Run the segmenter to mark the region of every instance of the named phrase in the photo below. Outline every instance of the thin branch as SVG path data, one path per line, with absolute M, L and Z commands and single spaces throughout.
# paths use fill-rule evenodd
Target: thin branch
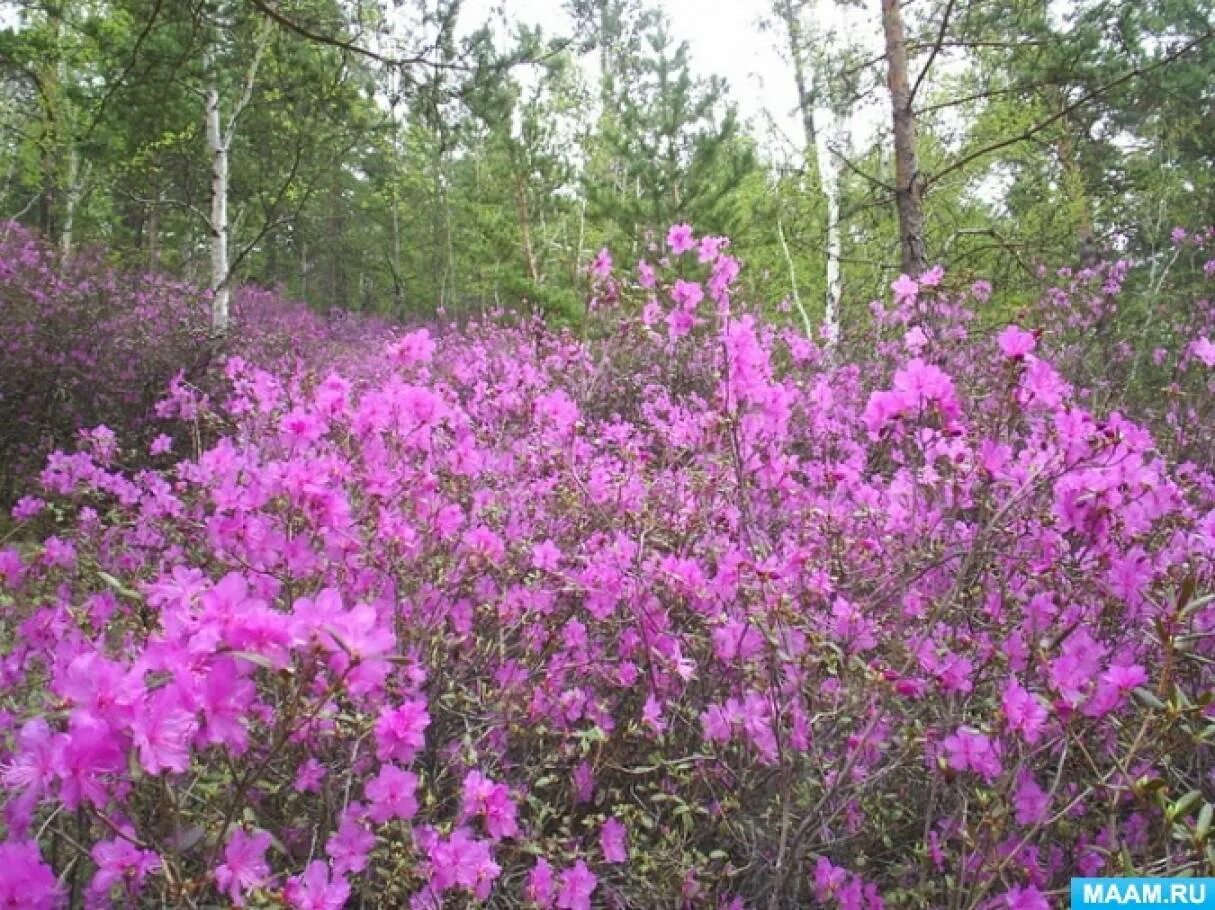
M 831 152 L 832 156 L 841 161 L 848 169 L 864 179 L 871 184 L 882 188 L 892 193 L 895 192 L 895 187 L 888 183 L 867 173 L 832 146 L 827 144 L 827 149 Z
M 268 24 L 257 37 L 257 42 L 254 56 L 246 72 L 241 95 L 231 112 L 226 129 L 220 139 L 226 150 L 230 146 L 232 141 L 237 120 L 251 101 L 255 85 L 256 76 L 270 38 L 270 30 Z
M 122 194 L 132 201 L 145 206 L 162 208 L 166 207 L 179 208 L 184 210 L 199 218 L 209 231 L 214 230 L 210 217 L 191 203 L 182 200 L 172 199 L 156 199 L 139 196 L 129 191 Z
M 322 33 L 296 21 L 285 14 L 270 0 L 248 0 L 253 6 L 282 27 L 306 39 L 356 54 L 389 67 L 404 68 L 421 64 L 426 64 L 440 68 L 468 72 L 474 68 L 464 63 L 451 63 L 430 59 L 425 55 L 409 57 L 395 57 L 386 55 L 362 45 L 354 38 L 345 39 Z
M 954 5 L 955 0 L 948 0 L 942 16 L 936 39 L 931 48 L 929 56 L 911 89 L 908 99 L 908 108 L 912 107 L 915 98 L 920 87 L 930 70 L 942 47 Z

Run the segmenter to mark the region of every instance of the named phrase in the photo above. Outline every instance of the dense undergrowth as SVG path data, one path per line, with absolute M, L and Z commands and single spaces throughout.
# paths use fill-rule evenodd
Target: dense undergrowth
M 96 298 L 115 336 L 91 366 L 56 365 L 92 377 L 89 405 L 33 420 L 22 454 L 71 432 L 80 443 L 51 454 L 0 549 L 4 835 L 0 851 L 0 906 L 501 907 L 1044 907 L 1059 904 L 1071 875 L 1211 873 L 1215 507 L 1210 432 L 1203 424 L 1215 374 L 1212 314 L 1201 287 L 1124 342 L 1114 329 L 1127 263 L 1068 273 L 1014 324 L 992 325 L 990 286 L 954 286 L 939 272 L 895 282 L 891 302 L 874 304 L 870 326 L 830 352 L 731 299 L 739 265 L 722 241 L 672 230 L 670 260 L 618 271 L 599 257 L 589 340 L 501 317 L 446 331 L 318 321 L 307 346 L 281 342 L 298 334 L 292 316 L 262 322 L 270 297 L 248 308 L 238 356 L 211 362 L 202 381 L 173 380 L 192 335 L 159 334 L 108 287 L 66 298 L 51 260 L 5 248 L 4 309 L 36 325 L 38 307 L 73 326 Z M 192 312 L 194 297 L 153 281 L 149 304 Z M 159 391 L 145 413 L 124 397 L 135 376 Z M 6 347 L 36 364 L 41 337 Z M 1179 239 L 1200 258 L 1210 235 Z M 44 299 L 13 294 L 20 281 L 41 288 Z

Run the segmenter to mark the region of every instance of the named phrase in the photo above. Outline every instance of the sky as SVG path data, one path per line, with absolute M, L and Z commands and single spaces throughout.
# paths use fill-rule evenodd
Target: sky
M 797 101 L 792 68 L 779 46 L 780 32 L 761 32 L 760 20 L 770 12 L 770 0 L 652 0 L 669 17 L 673 37 L 689 44 L 689 55 L 694 69 L 700 76 L 721 75 L 729 82 L 731 96 L 742 116 L 752 122 L 755 134 L 769 153 L 779 156 L 784 145 L 800 146 L 800 127 L 796 109 Z M 548 34 L 567 33 L 574 25 L 562 9 L 562 0 L 469 0 L 464 8 L 465 23 L 472 26 L 488 15 L 490 10 L 501 6 L 509 19 L 543 25 Z M 881 29 L 877 2 L 867 3 L 864 9 L 842 13 L 836 3 L 820 0 L 814 13 L 821 29 L 848 29 L 851 41 L 862 35 L 879 42 Z M 883 122 L 880 110 L 864 109 L 851 113 L 849 126 L 854 136 L 869 133 Z

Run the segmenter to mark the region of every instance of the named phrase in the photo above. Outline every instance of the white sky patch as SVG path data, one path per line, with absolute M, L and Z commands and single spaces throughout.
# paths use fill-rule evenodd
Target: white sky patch
M 769 157 L 782 158 L 801 146 L 801 130 L 793 71 L 785 50 L 782 31 L 760 29 L 761 18 L 771 18 L 770 0 L 661 0 L 654 4 L 667 15 L 673 40 L 687 42 L 693 73 L 706 78 L 716 75 L 724 77 L 729 85 L 729 96 Z M 471 29 L 491 18 L 501 21 L 494 11 L 503 10 L 507 19 L 544 27 L 547 35 L 569 34 L 574 25 L 559 0 L 468 0 L 463 11 L 464 27 Z M 865 8 L 843 10 L 829 0 L 820 0 L 806 18 L 822 35 L 847 34 L 850 41 L 863 36 L 868 51 L 881 47 L 881 25 L 876 3 L 866 3 Z M 888 114 L 884 92 L 877 100 L 854 108 L 840 128 L 840 137 L 831 142 L 844 148 L 867 145 L 885 125 Z M 597 55 L 591 54 L 582 62 L 587 77 L 592 83 L 597 77 Z M 826 122 L 825 113 L 818 113 L 818 122 Z

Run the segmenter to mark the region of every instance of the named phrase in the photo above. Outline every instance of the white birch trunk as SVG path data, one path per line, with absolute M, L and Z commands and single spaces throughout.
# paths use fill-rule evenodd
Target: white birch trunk
M 839 174 L 836 163 L 830 155 L 825 134 L 829 132 L 834 133 L 834 118 L 830 112 L 820 112 L 820 122 L 829 125 L 827 130 L 823 130 L 819 133 L 817 153 L 821 183 L 827 209 L 827 239 L 825 305 L 823 324 L 822 328 L 828 352 L 833 352 L 840 335 L 840 319 L 839 312 L 842 283 L 841 273 L 842 241 L 840 226 L 840 199 Z
M 89 169 L 87 161 L 82 168 L 78 150 L 73 143 L 68 152 L 68 161 L 63 225 L 60 240 L 61 263 L 65 269 L 74 253 L 74 224 L 77 210 L 84 193 L 84 188 Z
M 218 333 L 226 332 L 230 317 L 229 261 L 228 256 L 229 247 L 228 196 L 228 146 L 221 125 L 220 96 L 217 82 L 213 73 L 205 94 L 206 118 L 206 140 L 211 163 L 211 201 L 209 221 L 210 240 L 211 287 L 213 294 L 211 315 L 213 329 Z

